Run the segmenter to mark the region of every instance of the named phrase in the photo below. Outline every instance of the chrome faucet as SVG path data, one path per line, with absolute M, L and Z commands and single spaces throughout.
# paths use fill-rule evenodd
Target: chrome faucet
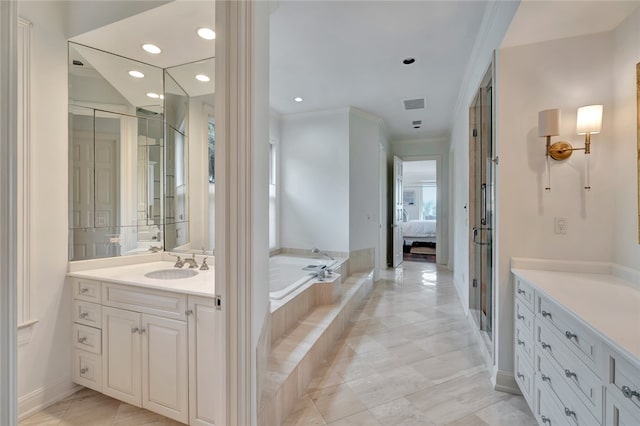
M 310 251 L 314 254 L 319 254 L 329 258 L 334 261 L 335 261 L 335 258 L 334 258 L 327 253 L 326 252 L 322 252 L 316 247 L 315 247 Z
M 153 253 L 155 253 L 159 252 L 163 250 L 163 247 L 161 246 L 150 246 L 148 250 L 149 251 Z
M 175 255 L 171 255 L 177 257 L 176 264 L 175 262 L 174 267 L 178 268 L 182 268 L 184 266 L 184 262 L 179 255 L 177 256 Z
M 199 269 L 202 270 L 209 270 L 209 267 L 206 260 L 207 260 L 207 257 L 204 257 L 201 265 Z
M 186 258 L 184 262 L 188 264 L 190 269 L 197 268 L 198 266 L 197 262 L 195 258 L 195 252 L 192 256 L 192 258 Z

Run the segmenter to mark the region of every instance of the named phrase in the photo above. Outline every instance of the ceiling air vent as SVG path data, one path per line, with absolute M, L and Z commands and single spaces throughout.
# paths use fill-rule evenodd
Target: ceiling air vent
M 413 122 L 412 120 L 412 125 L 417 126 L 415 125 L 420 125 L 422 124 L 422 120 L 414 120 Z
M 406 110 L 411 110 L 424 109 L 425 107 L 425 99 L 423 98 L 419 98 L 417 99 L 412 99 L 404 100 L 403 102 L 405 111 Z

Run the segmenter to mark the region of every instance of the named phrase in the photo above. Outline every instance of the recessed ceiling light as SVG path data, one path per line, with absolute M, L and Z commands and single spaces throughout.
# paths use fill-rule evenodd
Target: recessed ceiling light
M 293 100 L 298 103 L 302 102 L 303 100 L 303 98 L 299 97 L 295 97 Z
M 149 53 L 153 54 L 157 54 L 161 53 L 162 50 L 157 46 L 153 44 L 144 44 L 143 43 L 142 48 Z
M 402 64 L 408 65 L 412 64 L 416 61 L 414 60 L 416 59 L 409 57 L 401 61 L 404 63 Z
M 160 98 L 160 95 L 159 95 L 155 93 L 150 92 L 146 94 L 149 98 L 156 99 Z
M 197 30 L 197 34 L 202 38 L 208 40 L 213 40 L 217 37 L 215 33 L 212 29 L 204 27 Z
M 199 74 L 194 77 L 199 81 L 204 82 L 209 82 L 211 78 L 206 75 L 202 74 Z
M 144 78 L 144 74 L 141 72 L 136 70 L 132 70 L 128 72 L 129 75 L 135 78 Z

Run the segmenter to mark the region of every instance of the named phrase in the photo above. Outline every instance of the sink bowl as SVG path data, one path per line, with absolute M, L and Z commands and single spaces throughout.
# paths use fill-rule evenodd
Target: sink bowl
M 191 278 L 199 273 L 193 269 L 176 269 L 166 269 L 158 270 L 146 273 L 144 277 L 155 279 L 166 279 L 164 280 Z

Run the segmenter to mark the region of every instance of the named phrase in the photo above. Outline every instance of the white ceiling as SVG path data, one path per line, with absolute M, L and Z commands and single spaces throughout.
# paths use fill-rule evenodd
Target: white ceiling
M 271 106 L 281 114 L 288 114 L 354 106 L 384 119 L 392 140 L 441 137 L 449 134 L 454 107 L 473 44 L 478 33 L 486 1 L 282 1 L 271 16 L 270 55 Z M 426 110 L 403 111 L 402 100 L 426 97 Z M 411 56 L 417 60 L 413 65 L 404 65 L 401 60 Z M 413 129 L 412 120 L 423 120 L 421 129 Z M 292 102 L 297 95 L 305 100 L 301 103 Z
M 433 183 L 437 181 L 437 170 L 436 166 L 437 162 L 434 160 L 427 160 L 423 161 L 403 161 L 403 184 L 405 187 L 412 186 L 421 186 L 428 183 Z

